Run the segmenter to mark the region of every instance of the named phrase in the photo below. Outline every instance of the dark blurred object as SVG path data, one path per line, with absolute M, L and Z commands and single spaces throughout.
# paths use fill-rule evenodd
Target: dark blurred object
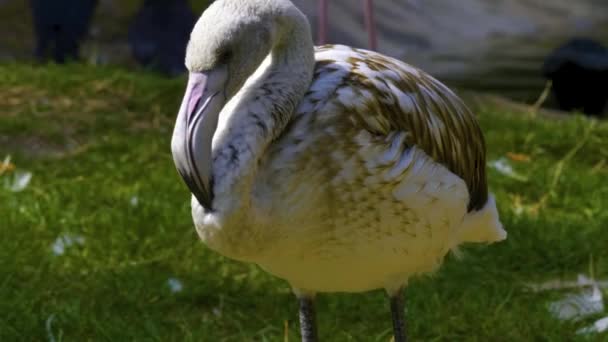
M 581 110 L 588 115 L 602 115 L 608 102 L 608 49 L 593 40 L 577 38 L 569 41 L 557 49 L 546 59 L 542 69 L 544 76 L 552 80 L 553 84 L 553 93 L 561 109 L 569 111 L 574 110 Z
M 186 0 L 146 0 L 133 21 L 129 28 L 129 42 L 135 59 L 144 66 L 148 66 L 154 69 L 171 76 L 185 72 L 184 62 L 186 46 L 196 19 L 194 13 Z
M 98 2 L 97 0 L 30 0 L 30 6 L 32 11 L 36 38 L 35 56 L 41 60 L 47 60 L 50 49 L 51 56 L 54 61 L 61 64 L 70 59 L 75 60 L 79 58 L 79 47 L 81 42 L 85 37 L 88 31 L 94 11 Z

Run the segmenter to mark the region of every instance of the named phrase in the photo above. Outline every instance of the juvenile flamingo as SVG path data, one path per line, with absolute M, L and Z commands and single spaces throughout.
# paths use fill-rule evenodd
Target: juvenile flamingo
M 212 249 L 230 258 L 253 263 L 289 282 L 299 300 L 302 340 L 317 341 L 313 299 L 317 292 L 359 292 L 384 288 L 390 297 L 395 341 L 406 341 L 402 291 L 411 276 L 435 271 L 449 251 L 464 242 L 494 242 L 506 239 L 492 195 L 488 194 L 485 169 L 485 143 L 476 119 L 457 96 L 431 76 L 400 61 L 374 52 L 337 45 L 314 47 L 307 18 L 288 0 L 217 0 L 203 13 L 192 32 L 186 55 L 186 65 L 190 73 L 186 92 L 177 118 L 171 146 L 176 167 L 192 194 L 192 214 L 199 237 Z

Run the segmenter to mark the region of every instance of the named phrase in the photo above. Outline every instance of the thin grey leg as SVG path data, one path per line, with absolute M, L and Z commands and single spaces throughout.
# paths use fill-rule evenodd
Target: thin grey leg
M 299 298 L 299 311 L 300 327 L 302 342 L 318 342 L 318 337 L 316 323 L 316 317 L 314 305 L 314 296 L 303 296 Z
M 403 289 L 400 289 L 394 294 L 390 298 L 392 319 L 394 336 L 394 342 L 406 342 L 407 340 L 406 325 L 404 307 Z

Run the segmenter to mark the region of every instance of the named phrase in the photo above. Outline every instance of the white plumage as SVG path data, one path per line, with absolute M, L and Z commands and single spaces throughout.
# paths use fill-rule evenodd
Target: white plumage
M 256 263 L 269 272 L 288 281 L 299 296 L 306 297 L 318 292 L 356 292 L 384 288 L 394 297 L 413 275 L 435 271 L 448 251 L 465 242 L 496 242 L 507 237 L 501 226 L 493 197 L 487 193 L 485 170 L 485 144 L 475 118 L 452 92 L 427 74 L 402 62 L 373 52 L 342 46 L 322 46 L 314 51 L 307 20 L 288 0 L 218 0 L 204 13 L 194 29 L 188 49 L 186 62 L 192 76 L 175 128 L 172 148 L 177 167 L 193 193 L 192 202 L 193 219 L 201 239 L 212 249 L 231 258 Z

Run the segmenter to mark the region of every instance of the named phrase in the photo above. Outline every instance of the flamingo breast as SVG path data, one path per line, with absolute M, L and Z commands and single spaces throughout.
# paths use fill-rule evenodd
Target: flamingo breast
M 311 158 L 302 164 L 260 173 L 266 185 L 255 189 L 254 201 L 259 201 L 258 223 L 261 231 L 272 236 L 265 248 L 265 257 L 255 261 L 269 272 L 288 280 L 295 288 L 326 292 L 357 292 L 404 284 L 411 275 L 435 271 L 448 251 L 457 244 L 457 232 L 467 212 L 468 192 L 464 182 L 417 147 L 404 147 L 404 133 L 397 132 L 381 138 L 362 131 L 348 143 L 332 142 L 333 135 L 329 134 L 308 150 L 324 156 L 318 159 Z M 270 203 L 264 203 L 264 198 L 276 198 Z

